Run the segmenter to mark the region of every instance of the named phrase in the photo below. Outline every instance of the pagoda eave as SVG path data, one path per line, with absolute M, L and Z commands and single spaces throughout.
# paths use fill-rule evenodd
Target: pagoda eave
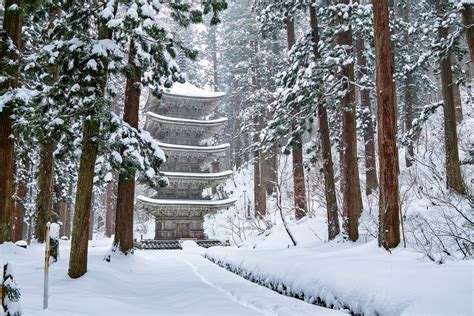
M 150 111 L 145 114 L 149 117 L 151 121 L 160 123 L 165 124 L 180 125 L 191 126 L 214 127 L 220 127 L 229 119 L 225 118 L 226 117 L 212 120 L 203 120 L 187 119 L 171 117 L 160 115 Z
M 207 154 L 215 154 L 213 153 L 225 154 L 225 151 L 231 146 L 228 143 L 220 145 L 212 146 L 200 146 L 178 145 L 160 142 L 159 143 L 160 148 L 167 153 L 170 152 L 202 153 Z
M 171 180 L 181 180 L 185 179 L 192 180 L 205 180 L 207 181 L 212 180 L 216 181 L 217 180 L 225 180 L 229 178 L 232 174 L 233 172 L 229 170 L 229 171 L 220 172 L 216 173 L 199 173 L 177 172 L 162 172 L 162 174 Z
M 198 217 L 224 209 L 233 206 L 237 199 L 211 200 L 189 200 L 181 199 L 183 200 L 171 199 L 154 199 L 142 196 L 137 196 L 137 207 L 157 216 L 173 218 L 171 217 Z

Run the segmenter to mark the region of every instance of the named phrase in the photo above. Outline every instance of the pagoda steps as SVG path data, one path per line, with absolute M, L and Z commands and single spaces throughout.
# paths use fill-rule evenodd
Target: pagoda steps
M 139 250 L 182 250 L 182 244 L 183 240 L 154 240 L 149 239 L 135 242 L 135 248 Z M 211 247 L 218 246 L 228 246 L 228 244 L 223 243 L 219 240 L 210 239 L 208 240 L 196 240 L 197 245 L 206 249 Z

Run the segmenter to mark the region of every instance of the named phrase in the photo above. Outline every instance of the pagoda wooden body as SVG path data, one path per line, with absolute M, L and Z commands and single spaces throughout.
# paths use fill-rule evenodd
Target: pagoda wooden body
M 155 216 L 155 240 L 173 240 L 186 239 L 203 240 L 208 238 L 204 233 L 203 224 L 205 215 L 233 205 L 235 199 L 211 200 L 210 196 L 203 195 L 206 189 L 212 188 L 225 181 L 232 175 L 231 171 L 210 172 L 211 165 L 226 155 L 229 144 L 215 145 L 209 146 L 206 141 L 213 137 L 226 122 L 226 118 L 214 119 L 210 120 L 205 118 L 210 116 L 222 100 L 225 94 L 205 91 L 188 84 L 175 84 L 172 89 L 167 90 L 159 100 L 150 95 L 146 105 L 147 113 L 145 129 L 160 142 L 160 146 L 167 156 L 167 161 L 162 165 L 163 174 L 169 179 L 169 187 L 158 189 L 152 197 L 137 196 L 137 206 Z

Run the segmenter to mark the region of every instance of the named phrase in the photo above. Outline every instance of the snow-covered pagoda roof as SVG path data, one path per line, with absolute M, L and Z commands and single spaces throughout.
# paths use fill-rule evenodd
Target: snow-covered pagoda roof
M 184 211 L 183 216 L 190 216 L 197 215 L 201 216 L 206 214 L 206 213 L 233 206 L 237 199 L 209 200 L 200 200 L 178 199 L 155 199 L 142 196 L 137 196 L 137 206 L 142 209 L 144 209 L 151 213 L 159 214 L 162 216 L 173 216 L 177 214 L 173 213 L 168 213 L 178 210 Z
M 201 98 L 210 99 L 223 98 L 226 94 L 222 92 L 214 92 L 199 88 L 188 82 L 184 83 L 174 83 L 172 87 L 168 89 L 164 88 L 164 94 L 169 95 L 194 98 Z
M 226 179 L 231 176 L 233 172 L 229 170 L 225 171 L 216 173 L 199 173 L 177 172 L 162 172 L 162 174 L 170 179 L 184 179 L 195 180 L 193 179 L 200 180 L 218 180 L 222 179 L 222 180 Z
M 227 143 L 219 145 L 213 146 L 197 146 L 179 145 L 159 142 L 159 144 L 160 148 L 166 152 L 169 151 L 183 151 L 187 152 L 192 151 L 192 152 L 213 153 L 218 153 L 223 152 L 228 148 L 231 146 Z
M 188 125 L 199 126 L 207 126 L 211 127 L 216 126 L 220 126 L 227 121 L 227 117 L 211 120 L 201 120 L 189 119 L 170 117 L 157 114 L 149 111 L 146 115 L 152 120 L 160 123 L 180 125 L 185 125 L 190 126 Z

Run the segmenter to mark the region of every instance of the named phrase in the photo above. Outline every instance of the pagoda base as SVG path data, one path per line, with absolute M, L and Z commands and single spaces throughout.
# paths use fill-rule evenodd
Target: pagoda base
M 199 217 L 189 218 L 191 217 L 181 218 L 177 217 L 173 218 L 167 217 L 155 216 L 155 240 L 206 240 L 207 238 L 204 232 L 203 225 L 204 219 Z

